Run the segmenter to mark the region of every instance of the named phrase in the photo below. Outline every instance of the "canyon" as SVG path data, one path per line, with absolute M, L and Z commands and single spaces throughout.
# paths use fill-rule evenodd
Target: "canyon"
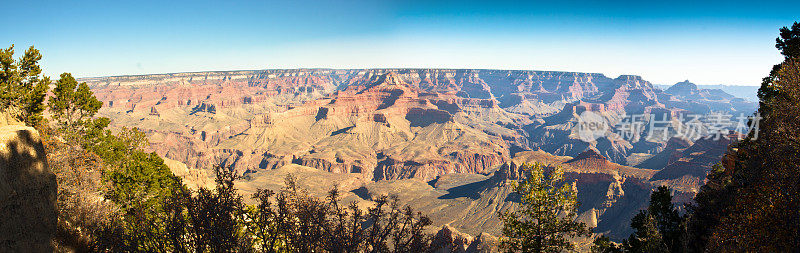
M 566 180 L 578 190 L 580 220 L 617 240 L 630 234 L 629 219 L 647 204 L 649 194 L 656 186 L 670 185 L 677 203 L 690 202 L 714 164 L 718 163 L 730 144 L 740 136 L 733 121 L 722 122 L 722 127 L 686 122 L 685 117 L 714 114 L 751 115 L 758 104 L 715 89 L 701 89 L 687 80 L 662 90 L 638 76 L 624 75 L 612 79 L 602 74 L 546 71 L 446 69 L 288 69 L 282 70 L 226 71 L 84 78 L 104 106 L 99 115 L 110 118 L 112 128 L 135 127 L 148 134 L 150 149 L 164 158 L 175 174 L 191 187 L 208 187 L 213 183 L 212 166 L 221 166 L 243 176 L 236 184 L 242 193 L 253 193 L 257 188 L 280 189 L 284 177 L 291 173 L 314 194 L 322 195 L 335 184 L 345 192 L 342 199 L 366 205 L 382 194 L 395 194 L 405 203 L 431 216 L 435 226 L 481 238 L 500 235 L 501 224 L 496 212 L 515 209 L 518 202 L 508 182 L 523 178 L 522 164 L 536 162 L 546 166 L 564 168 Z M 585 111 L 601 116 L 606 127 L 600 138 L 585 140 L 577 127 Z M 626 128 L 634 115 L 642 115 L 639 127 Z M 679 129 L 694 129 L 694 135 L 681 135 Z M 651 134 L 665 128 L 662 134 Z

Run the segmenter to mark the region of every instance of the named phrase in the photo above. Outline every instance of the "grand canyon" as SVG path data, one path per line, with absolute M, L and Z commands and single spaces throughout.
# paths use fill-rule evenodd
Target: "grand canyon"
M 720 2 L 704 1 L 270 1 L 51 1 L 3 1 L 0 56 L 0 252 L 265 252 L 397 253 L 582 252 L 603 253 L 768 252 L 800 252 L 800 40 L 799 1 Z
M 344 200 L 366 205 L 382 194 L 396 194 L 402 202 L 430 215 L 436 230 L 444 226 L 477 239 L 500 235 L 502 224 L 497 211 L 514 210 L 519 200 L 508 183 L 521 178 L 520 164 L 537 162 L 550 167 L 560 166 L 578 193 L 580 220 L 619 241 L 630 234 L 629 220 L 641 209 L 646 207 L 653 188 L 664 185 L 672 187 L 676 205 L 691 202 L 712 166 L 722 160 L 730 144 L 739 138 L 733 123 L 716 130 L 701 124 L 696 133 L 718 133 L 717 139 L 707 134 L 680 136 L 674 130 L 690 127 L 683 116 L 719 113 L 730 115 L 751 115 L 759 104 L 716 89 L 702 89 L 686 80 L 663 90 L 634 74 L 612 78 L 597 73 L 509 70 L 459 69 L 284 69 L 274 70 L 200 72 L 84 78 L 104 106 L 98 115 L 110 118 L 112 128 L 135 127 L 145 132 L 150 142 L 148 149 L 164 157 L 172 172 L 193 188 L 214 186 L 212 166 L 220 166 L 242 176 L 236 183 L 239 191 L 251 195 L 257 188 L 280 189 L 285 175 L 292 174 L 315 195 L 322 196 L 335 184 L 345 192 Z M 607 123 L 600 137 L 590 141 L 580 137 L 576 127 L 583 113 L 589 111 L 603 118 Z M 642 126 L 622 134 L 623 124 L 633 115 L 643 115 Z M 657 121 L 670 127 L 662 135 L 650 136 Z

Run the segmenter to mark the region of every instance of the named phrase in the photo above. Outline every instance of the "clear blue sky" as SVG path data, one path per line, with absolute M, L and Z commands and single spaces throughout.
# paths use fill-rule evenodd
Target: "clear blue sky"
M 44 53 L 42 64 L 47 75 L 56 76 L 62 72 L 71 72 L 80 77 L 190 71 L 313 67 L 346 68 L 414 67 L 519 69 L 599 72 L 615 78 L 618 74 L 637 74 L 657 84 L 670 84 L 687 79 L 702 84 L 756 85 L 781 58 L 773 44 L 779 28 L 800 20 L 800 1 L 770 2 L 764 1 L 742 2 L 733 1 L 696 3 L 701 1 L 555 1 L 520 3 L 509 1 L 281 1 L 224 2 L 216 1 L 3 1 L 0 17 L 0 46 L 16 45 L 18 53 L 31 44 Z

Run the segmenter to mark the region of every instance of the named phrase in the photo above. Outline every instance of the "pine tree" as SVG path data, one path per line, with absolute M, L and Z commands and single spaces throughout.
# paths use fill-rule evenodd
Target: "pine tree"
M 103 128 L 108 124 L 98 124 L 94 116 L 104 104 L 96 98 L 93 93 L 85 82 L 79 84 L 70 73 L 63 73 L 57 81 L 56 86 L 53 90 L 53 96 L 48 102 L 49 111 L 53 114 L 53 118 L 57 121 L 59 129 L 69 138 L 81 139 L 94 129 L 99 127 Z M 107 120 L 100 120 L 103 122 Z
M 666 186 L 660 186 L 651 194 L 650 203 L 647 211 L 655 220 L 657 229 L 660 233 L 665 244 L 668 248 L 670 252 L 682 252 L 682 242 L 683 228 L 682 224 L 683 220 L 672 202 L 671 190 Z
M 631 226 L 635 231 L 628 239 L 623 242 L 623 247 L 626 252 L 683 252 L 683 220 L 672 202 L 671 190 L 665 186 L 660 186 L 650 195 L 650 202 L 647 210 L 643 210 L 634 217 L 631 222 Z
M 582 237 L 591 235 L 591 230 L 583 223 L 576 221 L 578 204 L 577 199 L 577 193 L 573 190 L 572 185 L 564 182 L 563 173 L 558 167 L 547 173 L 541 164 L 523 164 L 523 169 L 529 174 L 525 180 L 514 184 L 514 190 L 521 196 L 521 205 L 516 212 L 505 211 L 499 214 L 504 224 L 502 231 L 504 236 L 501 240 L 501 247 L 510 252 L 560 252 L 566 250 L 572 250 L 576 247 L 569 239 L 576 237 Z
M 13 45 L 6 49 L 0 49 L 0 68 L 2 68 L 2 72 L 0 72 L 0 108 L 2 108 L 19 120 L 30 126 L 35 126 L 40 124 L 43 120 L 42 113 L 45 109 L 43 103 L 46 97 L 46 93 L 49 88 L 50 79 L 41 75 L 41 69 L 38 63 L 42 58 L 40 52 L 32 46 L 24 52 L 23 56 L 17 61 L 13 60 L 14 50 Z
M 631 226 L 635 231 L 628 239 L 623 241 L 623 249 L 627 252 L 636 252 L 634 253 L 643 252 L 648 253 L 669 252 L 669 250 L 663 239 L 662 235 L 657 226 L 656 218 L 647 211 L 640 211 L 631 221 Z

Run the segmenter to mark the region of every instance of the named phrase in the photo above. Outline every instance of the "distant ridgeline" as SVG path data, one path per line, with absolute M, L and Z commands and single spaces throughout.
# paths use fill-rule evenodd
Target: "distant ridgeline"
M 757 93 L 760 86 L 756 86 L 754 85 L 750 86 L 740 85 L 696 85 L 697 88 L 703 90 L 720 90 L 724 92 L 732 95 L 736 97 L 743 98 L 754 102 L 758 101 Z M 662 85 L 656 84 L 655 87 L 665 90 L 669 88 L 674 85 Z M 687 83 L 690 81 L 686 81 L 681 83 Z

